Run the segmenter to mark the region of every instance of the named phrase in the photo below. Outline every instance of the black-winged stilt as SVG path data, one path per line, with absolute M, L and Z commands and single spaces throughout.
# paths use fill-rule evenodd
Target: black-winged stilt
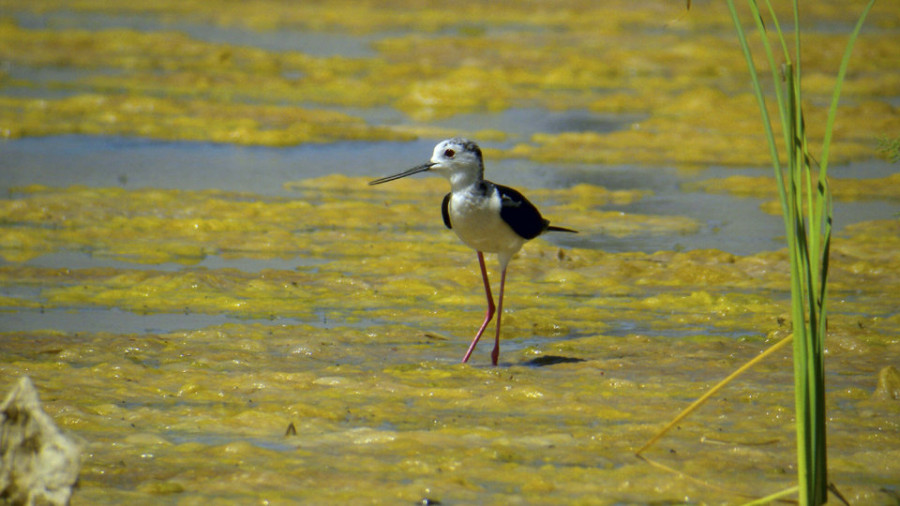
M 499 342 L 507 266 L 513 255 L 520 250 L 524 243 L 548 231 L 578 233 L 574 230 L 550 225 L 549 221 L 543 218 L 537 208 L 520 193 L 514 189 L 485 180 L 482 152 L 476 143 L 462 138 L 452 138 L 437 143 L 430 161 L 395 175 L 371 181 L 372 186 L 426 171 L 436 172 L 448 178 L 452 190 L 443 198 L 442 213 L 444 224 L 455 232 L 462 242 L 476 250 L 482 274 L 487 301 L 486 316 L 461 362 L 466 363 L 496 311 L 497 317 L 495 344 L 491 356 L 493 365 L 497 366 L 499 354 Z M 495 309 L 484 259 L 484 252 L 497 254 L 501 272 L 500 291 L 498 305 Z

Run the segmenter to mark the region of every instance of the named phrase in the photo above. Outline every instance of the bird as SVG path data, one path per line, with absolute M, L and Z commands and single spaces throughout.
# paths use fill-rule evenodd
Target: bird
M 497 315 L 495 342 L 491 357 L 493 366 L 498 365 L 500 333 L 507 268 L 510 261 L 526 242 L 546 232 L 578 233 L 573 229 L 551 225 L 531 202 L 515 189 L 494 183 L 484 178 L 484 165 L 482 151 L 476 143 L 467 139 L 457 137 L 444 140 L 437 144 L 429 161 L 397 174 L 370 181 L 368 185 L 377 185 L 423 172 L 433 172 L 445 177 L 450 181 L 451 190 L 443 199 L 441 208 L 444 225 L 455 233 L 462 242 L 476 251 L 479 263 L 487 301 L 487 308 L 484 319 L 462 360 L 466 364 L 493 316 Z M 501 276 L 498 303 L 495 307 L 484 257 L 485 253 L 497 254 Z

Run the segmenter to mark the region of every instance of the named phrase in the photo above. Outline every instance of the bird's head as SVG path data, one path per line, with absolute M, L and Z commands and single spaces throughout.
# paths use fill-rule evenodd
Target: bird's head
M 460 138 L 454 138 L 442 141 L 435 146 L 430 162 L 431 166 L 429 170 L 437 172 L 453 180 L 454 176 L 469 179 L 479 179 L 483 177 L 483 161 L 481 149 L 475 142 Z
M 482 152 L 475 142 L 461 138 L 452 138 L 440 142 L 435 146 L 432 157 L 428 162 L 394 175 L 372 181 L 368 184 L 372 185 L 379 184 L 412 175 L 417 173 L 429 171 L 435 172 L 448 178 L 454 188 L 467 186 L 483 179 L 483 165 Z

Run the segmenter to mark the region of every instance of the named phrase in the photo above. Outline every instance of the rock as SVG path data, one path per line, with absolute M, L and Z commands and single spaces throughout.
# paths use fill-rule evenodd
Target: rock
M 79 447 L 58 429 L 51 418 L 42 410 L 35 386 L 27 376 L 23 376 L 11 390 L 0 406 L 0 499 L 14 505 L 33 505 L 36 501 L 56 505 L 67 505 L 78 476 L 79 464 Z

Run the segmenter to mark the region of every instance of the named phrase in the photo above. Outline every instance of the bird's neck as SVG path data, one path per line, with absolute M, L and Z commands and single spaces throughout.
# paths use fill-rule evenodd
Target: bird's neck
M 482 180 L 482 175 L 477 173 L 465 171 L 467 172 L 456 172 L 450 175 L 451 190 L 455 193 L 465 191 L 472 186 L 481 182 Z

